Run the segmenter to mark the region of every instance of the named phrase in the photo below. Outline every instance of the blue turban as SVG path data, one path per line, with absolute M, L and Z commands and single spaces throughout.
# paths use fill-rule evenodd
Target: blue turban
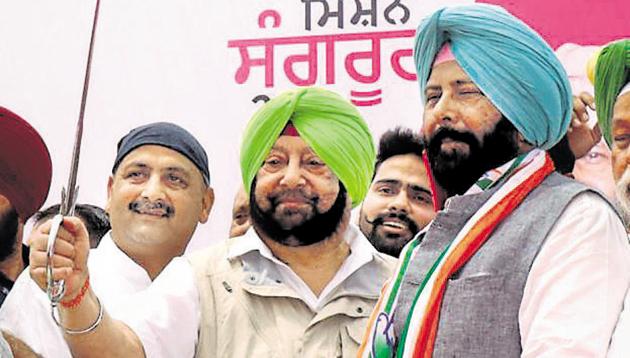
M 414 55 L 422 100 L 426 101 L 425 90 L 435 57 L 445 42 L 450 42 L 451 49 L 458 63 L 471 79 L 498 109 L 532 145 L 548 150 L 565 135 L 570 123 L 572 108 L 572 94 L 565 70 L 547 43 L 531 28 L 499 6 L 483 4 L 475 4 L 440 9 L 422 21 L 417 30 L 414 48 Z

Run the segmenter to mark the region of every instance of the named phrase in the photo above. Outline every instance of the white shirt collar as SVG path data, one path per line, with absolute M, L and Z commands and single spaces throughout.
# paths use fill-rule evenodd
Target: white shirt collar
M 231 259 L 242 256 L 247 253 L 253 251 L 258 251 L 264 257 L 277 263 L 283 263 L 275 257 L 270 249 L 258 235 L 254 229 L 251 228 L 242 236 L 230 239 L 235 241 L 230 246 L 228 253 L 228 259 Z M 378 252 L 360 232 L 357 226 L 353 224 L 349 224 L 346 232 L 344 238 L 349 245 L 351 250 L 349 258 L 356 254 L 365 262 L 369 261 Z
M 95 290 L 101 287 L 107 289 L 107 296 L 110 292 L 115 294 L 126 293 L 132 293 L 143 289 L 150 285 L 152 281 L 144 268 L 134 261 L 116 245 L 111 236 L 111 230 L 101 240 L 97 248 L 90 250 L 88 264 L 90 272 L 93 277 L 91 281 L 95 286 Z
M 228 259 L 241 258 L 245 271 L 267 275 L 272 272 L 277 272 L 285 283 L 294 290 L 313 311 L 318 311 L 325 305 L 333 292 L 341 285 L 345 284 L 360 292 L 368 294 L 374 289 L 372 284 L 363 279 L 365 275 L 352 275 L 359 269 L 373 261 L 374 257 L 379 254 L 376 250 L 362 234 L 355 225 L 350 224 L 344 238 L 350 247 L 350 254 L 332 279 L 318 297 L 310 289 L 298 275 L 287 265 L 274 256 L 270 249 L 257 234 L 254 229 L 248 230 L 245 235 L 229 240 L 234 240 L 229 247 L 227 257 Z

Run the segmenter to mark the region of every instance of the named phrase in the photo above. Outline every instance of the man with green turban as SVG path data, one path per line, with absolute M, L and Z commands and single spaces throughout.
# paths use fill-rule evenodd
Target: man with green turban
M 555 172 L 548 150 L 564 136 L 571 120 L 572 98 L 566 74 L 552 50 L 535 31 L 500 7 L 477 4 L 440 9 L 424 19 L 417 30 L 414 53 L 424 113 L 422 132 L 427 149 L 426 163 L 437 187 L 442 188 L 443 198 L 434 198 L 438 212 L 432 223 L 407 245 L 401 254 L 398 271 L 386 287 L 374 311 L 360 355 L 368 357 L 604 357 L 630 281 L 630 248 L 622 223 L 610 204 L 598 193 Z
M 630 39 L 622 39 L 610 43 L 604 47 L 597 58 L 594 74 L 595 98 L 597 114 L 602 133 L 612 152 L 613 177 L 616 183 L 616 200 L 625 218 L 630 218 Z M 614 333 L 610 348 L 609 357 L 627 357 L 630 352 L 630 291 L 624 301 L 624 308 Z M 588 70 L 592 76 L 593 72 L 592 66 Z M 630 223 L 626 222 L 626 228 L 630 227 Z
M 169 357 L 354 357 L 371 312 L 385 280 L 392 274 L 395 259 L 376 251 L 356 227 L 350 223 L 350 209 L 362 201 L 372 178 L 375 156 L 372 137 L 364 120 L 351 104 L 331 91 L 314 88 L 302 88 L 283 93 L 262 106 L 254 115 L 245 131 L 241 149 L 241 165 L 244 187 L 249 196 L 252 227 L 244 235 L 209 248 L 188 258 L 175 259 L 144 293 L 124 307 L 113 307 L 124 321 L 113 320 L 107 313 L 100 315 L 98 302 L 90 290 L 84 302 L 70 309 L 60 307 L 63 325 L 68 329 L 95 328 L 87 335 L 65 335 L 73 354 L 80 356 Z M 87 240 L 82 233 L 73 233 L 72 238 L 58 238 L 67 243 Z M 83 253 L 65 257 L 75 265 L 85 267 L 74 259 Z M 62 277 L 69 283 L 73 273 Z

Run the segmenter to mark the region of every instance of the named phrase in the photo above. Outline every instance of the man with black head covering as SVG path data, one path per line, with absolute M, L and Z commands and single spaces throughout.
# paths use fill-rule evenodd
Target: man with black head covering
M 60 306 L 72 309 L 87 287 L 92 287 L 104 304 L 115 306 L 114 302 L 124 302 L 128 296 L 145 289 L 174 257 L 182 255 L 198 223 L 206 223 L 214 198 L 210 182 L 207 156 L 202 146 L 189 132 L 172 123 L 154 123 L 134 129 L 119 141 L 116 157 L 108 183 L 108 197 L 106 209 L 111 221 L 111 231 L 104 236 L 98 248 L 91 250 L 88 263 L 90 277 L 76 286 L 68 281 L 66 288 L 75 294 L 64 296 Z M 46 357 L 72 357 L 61 332 L 50 316 L 50 302 L 25 271 L 17 280 L 14 290 L 7 298 L 6 304 L 0 311 L 0 327 L 9 331 L 32 347 L 37 352 Z M 39 236 L 41 240 L 31 240 L 31 275 L 37 275 L 44 268 L 32 266 L 37 259 L 45 256 L 47 231 L 51 228 L 49 221 L 35 227 L 32 236 Z M 85 225 L 79 218 L 66 218 L 65 226 L 70 224 L 85 231 Z M 64 246 L 60 239 L 56 247 Z M 84 249 L 89 250 L 89 239 Z
M 0 307 L 12 288 L 16 279 L 28 264 L 28 248 L 22 244 L 22 229 L 27 219 L 39 209 L 46 199 L 50 186 L 52 171 L 50 156 L 47 148 L 43 140 L 34 128 L 16 114 L 0 106 Z
M 550 48 L 533 30 L 500 7 L 476 4 L 442 9 L 423 20 L 416 34 L 415 57 L 424 111 L 423 135 L 428 148 L 428 160 L 436 182 L 446 191 L 436 202 L 439 210 L 435 220 L 403 250 L 398 272 L 386 287 L 372 318 L 361 353 L 365 357 L 605 357 L 630 279 L 630 247 L 622 224 L 611 205 L 599 194 L 574 181 L 554 172 L 554 165 L 546 151 L 564 137 L 571 118 L 572 98 L 565 72 Z
M 356 227 L 349 223 L 351 208 L 361 202 L 367 191 L 374 167 L 374 147 L 368 127 L 354 106 L 333 92 L 315 88 L 303 88 L 285 92 L 263 105 L 248 124 L 241 146 L 241 170 L 244 187 L 250 198 L 252 228 L 242 237 L 224 242 L 190 258 L 175 259 L 149 289 L 127 305 L 126 317 L 121 321 L 112 320 L 91 290 L 74 310 L 62 309 L 61 313 L 66 329 L 87 329 L 89 334 L 65 337 L 77 355 L 92 355 L 96 352 L 103 356 L 148 357 L 354 357 L 369 315 L 384 281 L 391 273 L 394 259 L 376 251 Z M 64 267 L 76 266 L 80 268 L 71 274 L 61 267 L 55 271 L 70 282 L 85 282 L 87 275 L 81 258 L 72 260 L 65 249 L 56 252 Z M 69 231 L 60 237 L 66 247 L 79 251 L 81 242 L 87 241 L 85 234 L 68 226 Z M 44 276 L 39 273 L 37 280 L 43 286 Z M 71 290 L 70 297 L 77 295 L 76 290 Z

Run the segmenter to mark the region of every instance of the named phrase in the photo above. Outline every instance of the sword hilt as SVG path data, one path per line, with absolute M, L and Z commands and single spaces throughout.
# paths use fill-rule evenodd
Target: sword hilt
M 52 306 L 55 307 L 61 300 L 65 292 L 65 284 L 64 280 L 55 281 L 53 278 L 53 265 L 54 247 L 58 232 L 63 222 L 63 215 L 58 214 L 53 217 L 47 243 L 47 263 L 46 267 L 47 283 L 47 294 Z
M 65 292 L 65 284 L 64 280 L 53 280 L 53 264 L 54 248 L 58 233 L 63 223 L 64 216 L 73 216 L 79 187 L 77 187 L 72 191 L 72 195 L 69 195 L 65 188 L 62 188 L 60 213 L 53 217 L 47 243 L 47 263 L 46 267 L 47 283 L 47 294 L 53 307 L 56 307 L 57 305 L 63 297 Z

